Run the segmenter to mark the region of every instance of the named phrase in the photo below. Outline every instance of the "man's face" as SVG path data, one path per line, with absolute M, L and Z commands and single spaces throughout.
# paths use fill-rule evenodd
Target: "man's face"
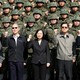
M 41 15 L 36 13 L 35 15 L 34 13 L 34 18 L 36 19 L 40 19 Z
M 28 23 L 29 27 L 33 27 L 34 26 L 34 22 L 28 22 L 27 25 Z
M 75 26 L 80 26 L 80 21 L 74 21 L 73 24 Z
M 50 21 L 51 24 L 56 24 L 57 22 L 57 20 L 55 19 L 53 19 L 51 20 Z
M 63 7 L 64 5 L 65 7 L 65 2 L 59 2 L 59 6 Z
M 9 3 L 14 3 L 14 0 L 8 0 Z
M 3 12 L 7 14 L 8 12 L 9 14 L 10 10 L 9 8 L 5 8 L 4 10 L 3 8 Z
M 69 29 L 67 24 L 63 24 L 61 27 L 61 32 L 63 33 L 67 33 Z
M 61 17 L 65 19 L 66 18 L 69 16 L 66 14 L 62 14 Z
M 27 7 L 26 6 L 25 11 L 31 11 L 31 7 Z
M 23 7 L 23 3 L 17 3 L 17 5 L 19 8 Z
M 39 7 L 42 7 L 44 5 L 42 4 L 44 3 L 41 2 L 37 3 L 38 8 Z
M 18 25 L 13 25 L 12 27 L 12 31 L 14 35 L 17 34 L 18 34 L 19 30 L 19 29 Z
M 72 9 L 71 10 L 75 12 L 78 11 L 78 7 L 72 7 Z
M 58 9 L 55 7 L 51 7 L 50 10 L 52 12 L 56 11 Z
M 16 20 L 20 17 L 18 16 L 20 15 L 16 14 L 11 17 Z
M 10 24 L 9 22 L 4 22 L 3 25 L 4 27 L 8 28 Z

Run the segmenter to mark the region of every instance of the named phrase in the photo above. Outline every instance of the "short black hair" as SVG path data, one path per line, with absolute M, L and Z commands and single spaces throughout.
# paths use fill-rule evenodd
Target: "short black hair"
M 63 24 L 67 24 L 67 27 L 69 27 L 69 24 L 66 22 L 62 22 L 61 24 L 61 28 Z
M 37 40 L 38 38 L 37 37 L 37 33 L 40 31 L 42 31 L 43 35 L 42 39 L 44 39 L 44 35 L 45 37 L 43 29 L 38 29 L 35 33 L 35 35 L 34 35 Z

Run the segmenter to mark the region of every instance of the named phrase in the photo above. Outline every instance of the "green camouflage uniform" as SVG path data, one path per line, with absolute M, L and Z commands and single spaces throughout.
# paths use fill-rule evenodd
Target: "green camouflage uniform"
M 11 7 L 7 2 L 5 5 L 4 3 L 2 7 L 3 9 L 3 13 L 1 17 L 2 18 L 5 16 L 9 16 L 7 17 L 11 18 Z M 10 12 L 6 14 L 4 11 L 4 9 L 10 9 Z
M 19 12 L 21 15 L 24 11 L 24 1 L 22 0 L 16 0 L 15 2 L 16 4 L 15 9 L 19 10 Z M 23 6 L 20 8 L 17 7 L 18 2 L 19 4 L 20 2 Z
M 77 31 L 80 30 L 80 25 L 78 26 L 72 25 L 72 29 L 71 27 L 69 31 L 71 32 L 69 33 L 72 33 L 75 37 L 75 39 L 77 35 Z M 77 16 L 74 16 L 73 23 L 75 21 L 79 21 L 80 23 L 80 16 L 79 15 L 75 15 Z
M 63 22 L 67 22 L 68 24 L 72 23 L 72 19 L 69 13 L 67 8 L 63 8 L 60 13 L 59 23 L 61 24 Z M 62 15 L 67 15 L 67 17 L 65 18 L 62 17 Z
M 42 29 L 40 28 L 45 29 L 47 25 L 48 24 L 45 25 L 46 22 L 44 21 L 42 15 L 43 17 L 42 11 L 37 9 L 36 8 L 33 12 L 33 16 L 36 14 L 40 14 L 41 16 L 41 18 L 37 20 L 35 20 L 35 22 L 38 26 L 38 29 Z
M 30 2 L 25 2 L 24 5 L 24 9 L 27 7 L 31 7 L 31 11 L 27 12 L 25 9 L 24 14 L 23 16 L 22 14 L 23 23 L 25 20 L 24 19 L 28 17 L 33 15 L 32 8 L 32 6 Z
M 47 12 L 47 8 L 45 6 L 46 0 L 36 0 L 36 6 L 37 4 L 38 3 L 43 3 L 43 5 L 44 6 L 40 7 L 37 6 L 33 9 L 38 9 L 42 11 L 44 17 L 45 15 L 46 10 Z
M 19 16 L 19 19 L 16 20 L 12 18 L 11 21 L 11 25 L 14 25 L 12 24 L 17 23 L 19 25 L 20 29 L 20 33 L 22 33 L 22 29 L 24 28 L 24 24 L 20 19 L 20 15 L 18 10 L 16 9 L 12 11 L 12 16 L 17 15 Z
M 56 49 L 56 45 L 52 42 L 53 38 L 52 40 L 54 34 L 54 30 L 57 29 L 58 33 L 57 31 L 57 35 L 60 31 L 59 27 L 60 27 L 58 23 L 58 21 L 59 17 L 55 14 L 54 15 L 50 15 L 49 18 L 49 24 L 46 31 L 47 37 L 49 42 L 49 46 L 51 58 L 51 62 L 50 71 L 50 79 L 53 80 L 54 78 L 54 70 L 56 70 L 56 53 L 57 55 Z M 50 23 L 51 20 L 57 20 L 57 23 L 53 24 Z
M 73 6 L 74 7 L 77 7 L 79 10 L 79 5 L 78 2 L 72 2 L 70 8 L 71 6 L 71 12 L 70 12 L 72 16 L 73 17 L 77 15 L 79 15 L 80 17 L 80 13 L 78 9 L 77 11 L 72 11 Z

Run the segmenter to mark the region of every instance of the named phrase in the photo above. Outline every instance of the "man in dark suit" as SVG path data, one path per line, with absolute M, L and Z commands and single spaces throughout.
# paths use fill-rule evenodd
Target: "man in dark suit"
M 23 60 L 23 55 L 26 45 L 26 39 L 22 36 L 19 34 L 19 31 L 20 29 L 18 24 L 13 24 L 12 26 L 12 30 L 13 34 L 8 38 L 8 60 L 9 70 L 10 76 L 10 80 L 23 80 L 23 73 L 24 67 L 23 63 L 24 59 Z

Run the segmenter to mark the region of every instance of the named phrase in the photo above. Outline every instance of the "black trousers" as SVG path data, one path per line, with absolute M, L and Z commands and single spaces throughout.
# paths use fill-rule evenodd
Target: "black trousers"
M 34 80 L 45 80 L 46 78 L 46 64 L 42 64 L 38 63 L 40 64 L 33 64 L 34 77 Z
M 23 73 L 24 69 L 23 62 L 9 62 L 9 76 L 10 80 L 23 80 Z
M 58 60 L 58 77 L 59 75 L 58 79 L 60 80 L 64 80 L 64 74 L 66 79 L 67 80 L 72 80 L 72 61 L 70 60 Z

